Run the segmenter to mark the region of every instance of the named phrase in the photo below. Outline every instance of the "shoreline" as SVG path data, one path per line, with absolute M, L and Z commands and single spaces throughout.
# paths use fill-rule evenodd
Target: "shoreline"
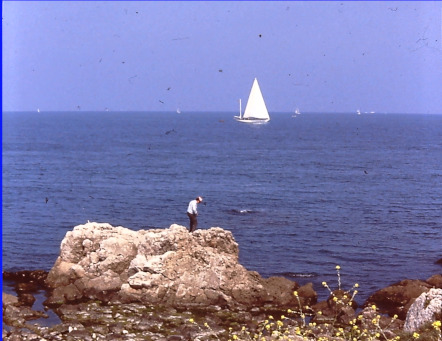
M 50 308 L 44 305 L 44 299 L 49 296 L 49 288 L 40 286 L 35 283 L 27 286 L 25 281 L 7 279 L 2 282 L 19 296 L 25 294 L 29 300 L 29 294 L 35 298 L 30 307 L 25 305 L 12 306 L 5 303 L 5 297 L 3 297 L 3 340 L 11 341 L 19 339 L 25 341 L 38 339 L 53 340 L 67 339 L 72 340 L 106 340 L 113 337 L 117 339 L 130 341 L 147 340 L 182 341 L 193 339 L 207 339 L 214 335 L 219 340 L 231 339 L 226 335 L 239 326 L 255 332 L 272 315 L 278 322 L 288 310 L 270 306 L 257 307 L 246 309 L 239 309 L 214 306 L 205 308 L 181 309 L 171 307 L 148 305 L 141 303 L 116 304 L 100 302 L 96 300 L 84 300 L 67 304 L 54 308 Z M 404 323 L 403 317 L 396 320 L 388 317 L 392 313 L 384 312 L 381 319 L 389 322 L 390 328 L 396 328 L 388 332 L 397 333 L 403 329 Z M 354 310 L 361 316 L 367 315 L 371 318 L 370 312 L 372 308 L 365 306 L 372 304 L 368 302 Z M 432 276 L 434 283 L 433 287 L 438 286 L 442 291 L 442 274 Z M 412 280 L 404 280 L 399 283 L 408 283 L 414 291 L 417 284 Z M 316 303 L 326 311 L 329 300 Z M 313 321 L 318 318 L 312 315 L 307 321 Z M 296 325 L 296 318 L 287 327 Z M 11 314 L 9 309 L 14 306 L 15 313 Z M 39 278 L 46 278 L 40 271 Z M 19 272 L 17 277 L 25 278 Z M 337 294 L 339 290 L 335 290 L 332 295 Z M 403 292 L 408 289 L 404 285 Z M 391 289 L 391 286 L 382 290 Z
M 3 271 L 2 278 L 2 290 L 3 294 L 8 294 L 18 298 L 22 293 L 33 297 L 30 307 L 32 310 L 43 311 L 49 316 L 47 317 L 42 317 L 36 320 L 36 323 L 40 322 L 41 326 L 48 327 L 56 325 L 63 322 L 53 307 L 45 305 L 45 301 L 50 297 L 51 289 L 47 287 L 44 283 L 49 272 L 44 270 L 23 270 L 21 271 L 13 272 Z M 368 305 L 371 297 L 377 293 L 385 289 L 399 284 L 400 283 L 417 281 L 431 283 L 431 287 L 442 289 L 442 273 L 440 274 L 435 274 L 427 279 L 406 279 L 391 284 L 385 288 L 382 288 L 370 294 L 366 300 L 362 303 L 355 299 L 359 310 Z M 37 281 L 25 279 L 29 275 L 32 277 L 34 273 L 38 273 L 38 276 L 45 279 Z M 442 258 L 436 262 L 442 265 Z M 87 302 L 87 300 L 80 300 L 83 302 Z M 323 301 L 322 297 L 319 301 Z
M 273 326 L 265 321 L 277 319 L 279 327 L 286 326 L 292 334 L 299 328 L 315 324 L 315 330 L 305 331 L 317 335 L 335 333 L 341 328 L 352 330 L 350 322 L 374 333 L 381 324 L 400 331 L 407 322 L 408 312 L 417 299 L 435 290 L 442 297 L 442 274 L 436 274 L 426 279 L 404 279 L 374 292 L 363 302 L 359 302 L 357 282 L 348 291 L 342 284 L 341 266 L 335 266 L 336 276 L 333 281 L 320 283 L 328 295 L 324 298 L 318 296 L 319 287 L 308 278 L 309 283 L 303 285 L 283 277 L 263 278 L 258 272 L 247 270 L 239 261 L 239 246 L 231 232 L 218 227 L 189 233 L 186 227 L 174 224 L 167 229 L 133 231 L 124 227 L 101 223 L 88 222 L 69 231 L 61 242 L 60 255 L 50 271 L 39 270 L 2 273 L 4 284 L 16 295 L 3 292 L 3 340 L 32 340 L 36 338 L 48 340 L 91 340 L 113 338 L 132 341 L 143 340 L 179 341 L 199 339 L 208 339 L 207 335 L 214 335 L 219 340 L 227 340 L 230 332 L 241 333 L 243 327 L 254 332 L 264 332 Z

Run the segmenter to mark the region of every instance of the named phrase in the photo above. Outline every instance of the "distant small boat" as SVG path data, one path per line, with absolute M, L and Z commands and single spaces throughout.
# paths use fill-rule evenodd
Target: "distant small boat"
M 177 108 L 176 112 L 177 114 L 181 114 L 181 112 L 179 108 Z
M 239 100 L 240 108 L 239 116 L 234 116 L 235 119 L 240 122 L 251 123 L 265 123 L 269 121 L 270 117 L 263 98 L 257 79 L 255 77 L 249 96 L 247 104 L 245 110 L 244 115 L 242 115 L 241 104 L 241 99 Z
M 361 115 L 361 111 L 359 109 L 356 111 L 357 115 Z
M 296 117 L 296 116 L 301 114 L 299 108 L 296 108 L 294 112 L 294 116 L 293 114 L 292 117 Z
M 38 107 L 37 112 L 40 113 L 40 109 Z

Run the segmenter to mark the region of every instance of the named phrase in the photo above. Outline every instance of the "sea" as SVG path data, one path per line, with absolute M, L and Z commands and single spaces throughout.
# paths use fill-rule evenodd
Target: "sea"
M 76 112 L 2 112 L 2 271 L 51 269 L 59 255 L 60 244 L 66 233 L 76 226 L 91 221 L 126 227 L 133 230 L 167 228 L 173 224 L 188 226 L 187 207 L 190 200 L 202 195 L 204 202 L 199 205 L 199 229 L 220 227 L 231 232 L 239 246 L 239 262 L 249 270 L 256 271 L 263 277 L 282 276 L 303 284 L 311 282 L 320 297 L 327 297 L 329 291 L 320 284 L 324 281 L 333 289 L 350 290 L 357 282 L 359 286 L 356 301 L 361 303 L 377 290 L 405 279 L 425 279 L 442 272 L 442 266 L 436 263 L 442 256 L 442 115 L 409 114 L 303 113 L 271 113 L 271 122 L 258 125 L 236 122 L 230 112 Z

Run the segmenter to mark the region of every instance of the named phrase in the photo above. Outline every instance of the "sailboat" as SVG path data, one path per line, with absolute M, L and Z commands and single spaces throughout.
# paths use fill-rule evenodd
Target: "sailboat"
M 296 108 L 293 115 L 291 116 L 294 117 L 298 117 L 296 116 L 301 114 L 299 108 Z
M 240 99 L 240 109 L 239 116 L 234 116 L 235 119 L 241 122 L 250 123 L 264 123 L 269 121 L 270 117 L 265 104 L 258 82 L 256 78 L 255 78 L 253 83 L 246 107 L 243 115 L 242 116 L 241 103 Z

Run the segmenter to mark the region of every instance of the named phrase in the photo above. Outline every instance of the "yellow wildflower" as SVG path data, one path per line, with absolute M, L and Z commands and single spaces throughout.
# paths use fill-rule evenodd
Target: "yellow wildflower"
M 272 337 L 278 338 L 280 334 L 279 331 L 274 330 L 273 332 L 272 330 Z
M 340 270 L 340 266 L 338 265 L 336 265 L 336 270 Z
M 420 334 L 416 332 L 413 333 L 413 338 L 418 339 L 420 336 Z
M 195 322 L 193 318 L 191 318 L 188 320 L 190 323 L 194 323 Z
M 299 292 L 295 291 L 293 293 L 295 297 L 298 297 L 298 293 Z
M 436 321 L 432 323 L 432 326 L 436 329 L 440 329 L 441 327 L 441 321 Z

